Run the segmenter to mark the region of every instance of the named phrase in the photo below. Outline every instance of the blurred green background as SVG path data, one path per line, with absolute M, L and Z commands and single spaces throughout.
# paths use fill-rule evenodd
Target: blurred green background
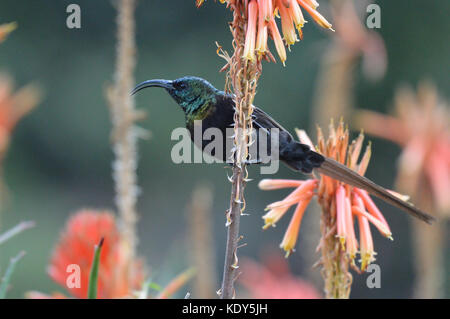
M 54 244 L 69 215 L 80 208 L 114 208 L 113 182 L 111 177 L 110 118 L 103 89 L 112 82 L 115 54 L 115 11 L 111 1 L 63 0 L 57 1 L 45 0 L 33 1 L 1 0 L 0 5 L 0 23 L 17 21 L 19 26 L 0 47 L 0 71 L 15 77 L 17 88 L 32 82 L 40 84 L 46 96 L 36 110 L 20 122 L 13 135 L 11 145 L 4 166 L 5 181 L 11 194 L 1 213 L 1 232 L 24 220 L 36 220 L 36 227 L 18 236 L 0 247 L 0 270 L 4 271 L 10 257 L 20 250 L 26 250 L 27 254 L 17 267 L 8 296 L 20 299 L 28 290 L 63 291 L 46 275 L 46 266 Z M 185 244 L 186 228 L 186 209 L 193 187 L 204 180 L 214 187 L 214 230 L 218 272 L 221 277 L 226 233 L 224 212 L 228 207 L 230 186 L 223 165 L 177 165 L 172 163 L 170 155 L 174 142 L 170 140 L 171 130 L 184 124 L 183 114 L 163 90 L 151 90 L 137 96 L 137 107 L 148 111 L 148 118 L 140 125 L 152 132 L 152 139 L 139 142 L 139 182 L 142 192 L 139 198 L 139 251 L 155 272 L 159 283 L 163 284 L 188 266 L 188 251 Z M 153 78 L 171 79 L 185 75 L 197 75 L 205 78 L 218 87 L 224 87 L 224 75 L 217 72 L 225 62 L 216 55 L 215 40 L 230 51 L 231 38 L 227 26 L 232 14 L 222 5 L 209 1 L 200 9 L 196 9 L 193 1 L 147 1 L 139 1 L 136 15 L 137 29 L 138 62 L 135 75 L 137 82 Z M 384 1 L 377 2 L 381 7 L 382 27 L 379 31 L 386 44 L 389 64 L 386 76 L 377 83 L 367 82 L 357 69 L 355 90 L 357 106 L 384 112 L 390 109 L 395 88 L 404 83 L 414 85 L 422 79 L 430 79 L 436 83 L 442 96 L 449 98 L 450 32 L 450 1 Z M 292 131 L 295 127 L 310 128 L 311 103 L 320 59 L 333 35 L 322 31 L 312 22 L 304 28 L 304 41 L 294 46 L 288 57 L 286 69 L 279 64 L 265 64 L 255 103 Z M 390 224 L 396 241 L 390 242 L 374 232 L 377 263 L 382 267 L 382 289 L 368 289 L 365 284 L 367 275 L 354 275 L 353 298 L 409 298 L 412 294 L 414 274 L 409 223 L 409 218 L 392 207 L 379 203 Z M 242 219 L 241 231 L 248 245 L 240 250 L 240 254 L 257 258 L 263 250 L 278 246 L 289 221 L 287 216 L 276 227 L 263 233 L 261 216 L 267 204 L 285 195 L 286 191 L 263 192 L 257 189 L 258 169 L 250 168 L 250 176 L 255 179 L 246 189 L 247 211 L 250 215 Z M 374 154 L 368 173 L 369 177 L 388 187 L 393 185 L 396 159 L 400 151 L 396 145 L 372 137 Z M 319 256 L 312 259 L 301 252 L 310 232 L 318 230 L 301 229 L 296 252 L 288 260 L 294 273 L 308 278 L 310 268 Z M 67 29 L 66 24 L 66 6 L 74 2 L 81 6 L 82 29 Z M 277 178 L 296 178 L 300 177 L 282 166 Z M 310 209 L 307 218 L 317 218 Z

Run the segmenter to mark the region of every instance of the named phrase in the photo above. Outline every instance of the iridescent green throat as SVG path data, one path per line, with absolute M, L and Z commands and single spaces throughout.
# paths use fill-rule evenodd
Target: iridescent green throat
M 200 97 L 190 103 L 185 107 L 182 105 L 186 115 L 186 123 L 191 123 L 196 120 L 202 120 L 206 118 L 210 114 L 214 108 L 216 103 L 216 97 L 209 97 L 206 99 L 200 98 Z

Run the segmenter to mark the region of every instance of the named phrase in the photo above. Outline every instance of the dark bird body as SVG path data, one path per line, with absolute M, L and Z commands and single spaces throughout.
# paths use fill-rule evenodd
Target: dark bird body
M 262 110 L 254 105 L 252 118 L 256 136 L 266 136 L 269 151 L 270 149 L 270 129 L 274 128 L 278 129 L 279 160 L 294 170 L 309 174 L 315 169 L 318 173 L 326 175 L 355 187 L 361 188 L 391 204 L 428 223 L 432 221 L 433 217 L 419 210 L 411 204 L 396 197 L 380 186 L 343 165 L 314 151 L 307 145 L 295 141 L 291 134 Z M 184 77 L 173 81 L 167 80 L 151 80 L 143 82 L 134 89 L 132 94 L 148 87 L 163 87 L 181 107 L 185 113 L 186 127 L 191 132 L 191 138 L 195 144 L 194 135 L 195 125 L 201 125 L 202 135 L 209 128 L 216 128 L 220 130 L 224 139 L 222 156 L 213 153 L 208 155 L 218 157 L 225 162 L 230 156 L 226 149 L 226 140 L 232 137 L 226 132 L 234 123 L 234 103 L 233 96 L 217 89 L 205 80 L 197 77 Z M 212 141 L 200 139 L 198 147 L 205 151 L 205 147 Z M 255 163 L 261 163 L 263 159 L 257 158 Z M 261 129 L 267 134 L 259 135 Z

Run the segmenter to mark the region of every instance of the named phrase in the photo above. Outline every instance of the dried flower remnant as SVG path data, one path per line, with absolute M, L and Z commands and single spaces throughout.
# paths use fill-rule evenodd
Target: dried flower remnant
M 12 91 L 12 83 L 10 79 L 4 75 L 0 75 L 0 158 L 4 156 L 4 154 L 7 149 L 12 131 L 20 119 L 31 111 L 38 103 L 40 99 L 40 92 L 35 86 L 29 85 L 22 88 L 14 93 Z
M 262 264 L 250 259 L 244 259 L 241 266 L 242 272 L 238 282 L 247 290 L 248 297 L 258 299 L 264 298 L 273 299 L 318 299 L 322 297 L 312 284 L 300 278 L 293 275 L 290 271 L 289 266 L 286 260 L 278 255 L 271 253 L 263 256 Z
M 334 31 L 331 24 L 316 10 L 319 4 L 313 0 L 249 0 L 247 6 L 247 11 L 248 25 L 246 30 L 245 43 L 245 49 L 243 53 L 243 58 L 252 61 L 264 59 L 276 61 L 268 48 L 267 43 L 269 35 L 273 39 L 277 53 L 283 65 L 287 58 L 286 49 L 303 38 L 303 34 L 302 29 L 307 21 L 305 20 L 302 9 L 306 11 L 319 26 Z M 237 0 L 222 0 L 221 3 L 234 4 Z M 277 17 L 281 19 L 281 34 L 276 21 Z M 199 7 L 205 2 L 202 0 L 197 0 L 195 4 Z
M 276 224 L 292 205 L 297 205 L 280 247 L 286 251 L 286 257 L 294 251 L 303 215 L 311 199 L 315 196 L 322 208 L 321 227 L 322 237 L 318 247 L 322 252 L 322 257 L 319 263 L 323 268 L 322 272 L 325 280 L 325 290 L 328 297 L 348 297 L 351 280 L 351 275 L 348 271 L 349 266 L 358 271 L 355 261 L 358 252 L 360 256 L 360 270 L 365 271 L 368 265 L 375 260 L 375 254 L 370 225 L 375 226 L 382 235 L 392 239 L 390 228 L 385 219 L 366 191 L 344 184 L 326 176 L 321 175 L 305 181 L 299 180 L 262 180 L 259 185 L 260 189 L 267 190 L 286 188 L 296 188 L 291 194 L 282 200 L 266 206 L 269 211 L 263 217 L 265 222 L 264 229 Z M 356 171 L 361 175 L 365 174 L 371 155 L 371 149 L 369 144 L 359 162 L 364 137 L 362 133 L 349 145 L 349 133 L 341 120 L 337 128 L 331 123 L 329 137 L 325 139 L 320 128 L 318 128 L 318 152 L 336 160 Z M 312 143 L 304 131 L 297 130 L 300 141 L 313 147 Z M 359 242 L 356 236 L 354 221 L 357 220 L 359 225 Z

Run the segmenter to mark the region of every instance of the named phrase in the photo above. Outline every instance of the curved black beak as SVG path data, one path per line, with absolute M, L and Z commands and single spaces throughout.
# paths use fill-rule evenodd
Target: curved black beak
M 143 82 L 139 84 L 132 90 L 131 95 L 133 95 L 139 91 L 145 88 L 152 87 L 159 87 L 164 88 L 168 90 L 173 89 L 173 85 L 171 80 L 157 79 L 153 79 L 155 80 L 148 80 Z

